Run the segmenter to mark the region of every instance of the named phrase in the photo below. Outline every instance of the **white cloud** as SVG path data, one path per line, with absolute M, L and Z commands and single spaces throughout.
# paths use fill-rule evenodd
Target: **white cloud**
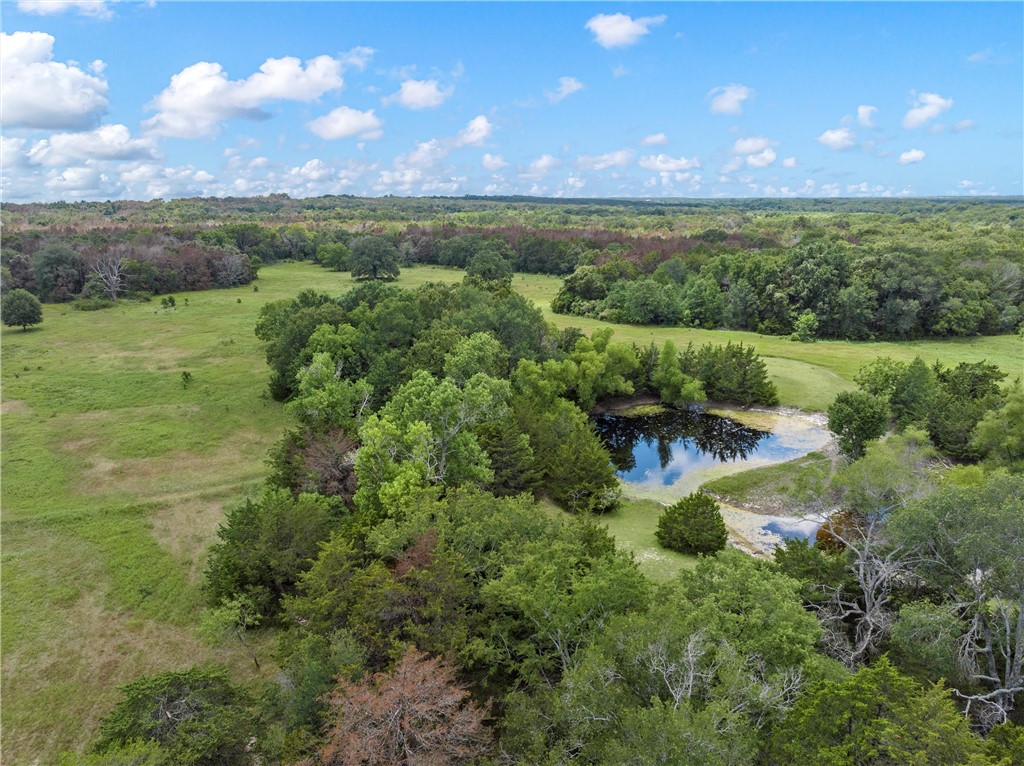
M 709 92 L 707 96 L 712 97 L 709 109 L 712 114 L 719 114 L 742 115 L 743 102 L 754 95 L 754 90 L 737 83 L 718 87 Z
M 797 158 L 794 156 L 788 157 L 783 160 L 783 167 L 788 168 L 796 168 L 798 165 Z
M 403 82 L 397 92 L 382 100 L 385 105 L 394 103 L 411 110 L 419 110 L 435 108 L 444 103 L 454 92 L 454 87 L 441 88 L 437 80 L 416 80 L 408 79 Z
M 953 106 L 953 99 L 947 99 L 933 93 L 921 93 L 915 97 L 914 105 L 905 115 L 902 122 L 904 128 L 912 129 L 920 127 L 949 109 Z
M 364 70 L 369 61 L 376 52 L 373 48 L 365 46 L 357 46 L 342 54 L 339 59 L 344 67 L 353 69 Z
M 899 155 L 899 164 L 904 165 L 920 162 L 926 157 L 925 152 L 919 149 L 912 149 Z
M 593 33 L 598 44 L 605 48 L 625 47 L 635 44 L 643 36 L 649 33 L 651 27 L 662 24 L 668 18 L 664 15 L 645 17 L 634 19 L 627 15 L 620 13 L 614 14 L 599 14 L 593 17 L 584 26 Z
M 613 167 L 624 167 L 630 164 L 635 156 L 635 152 L 631 149 L 623 149 L 596 156 L 590 156 L 584 155 L 577 158 L 577 166 L 581 169 L 599 171 L 606 170 Z
M 570 95 L 584 88 L 584 85 L 574 77 L 569 76 L 559 77 L 559 84 L 557 90 L 553 91 L 545 91 L 545 96 L 549 102 L 553 104 L 558 103 Z
M 861 126 L 870 128 L 874 126 L 874 116 L 878 111 L 877 107 L 868 105 L 860 105 L 857 109 L 857 121 Z
M 746 156 L 746 162 L 749 167 L 762 168 L 767 167 L 774 163 L 777 157 L 776 152 L 771 148 L 766 148 L 762 151 L 755 154 L 750 154 Z
M 976 128 L 975 122 L 971 119 L 964 119 L 954 124 L 951 129 L 954 132 L 961 132 L 967 130 L 971 130 Z
M 485 115 L 479 115 L 474 118 L 456 135 L 455 140 L 456 146 L 481 146 L 489 139 L 493 132 L 493 126 Z
M 613 77 L 618 78 L 624 77 L 629 74 L 629 69 L 624 66 L 620 64 L 612 70 Z
M 93 131 L 73 133 L 58 133 L 35 143 L 28 153 L 29 161 L 34 164 L 52 167 L 82 164 L 89 160 L 106 161 L 121 161 L 151 159 L 155 158 L 157 149 L 155 141 L 149 138 L 133 139 L 128 128 L 123 125 L 115 124 L 103 126 Z
M 486 170 L 494 172 L 508 166 L 509 163 L 504 160 L 500 155 L 492 155 L 486 152 L 481 159 L 481 164 Z
M 762 137 L 751 137 L 739 139 L 735 142 L 732 151 L 733 153 L 739 155 L 746 155 L 761 152 L 773 144 L 769 139 Z
M 640 143 L 643 146 L 662 146 L 668 144 L 668 138 L 665 133 L 661 132 L 655 134 L 649 135 L 642 139 Z
M 824 131 L 817 139 L 820 143 L 834 150 L 843 150 L 851 147 L 855 145 L 855 138 L 853 133 L 847 128 L 843 127 Z
M 73 9 L 84 16 L 102 19 L 111 18 L 113 14 L 104 0 L 18 0 L 18 10 L 25 13 L 37 15 L 57 15 Z
M 689 159 L 682 156 L 678 158 L 674 158 L 666 154 L 642 156 L 638 162 L 639 166 L 644 169 L 660 172 L 673 172 L 685 170 L 692 168 L 698 168 L 701 166 L 698 158 Z
M 42 129 L 86 129 L 94 126 L 108 106 L 108 86 L 106 82 L 85 72 L 76 65 L 52 61 L 55 37 L 39 32 L 16 32 L 10 35 L 0 32 L 0 88 L 3 92 L 3 98 L 0 102 L 0 118 L 5 126 L 18 126 Z
M 965 58 L 968 63 L 976 64 L 987 63 L 991 61 L 994 53 L 993 49 L 990 47 L 983 50 L 972 53 Z
M 320 56 L 306 62 L 305 68 L 298 58 L 290 57 L 266 60 L 257 72 L 244 80 L 229 80 L 219 62 L 198 62 L 172 76 L 170 85 L 149 104 L 158 114 L 143 122 L 144 130 L 155 135 L 183 138 L 198 138 L 217 134 L 221 122 L 232 119 L 266 119 L 269 115 L 260 109 L 266 101 L 281 100 L 309 102 L 343 86 L 341 61 L 327 56 Z
M 364 112 L 345 106 L 341 106 L 322 116 L 307 123 L 307 127 L 315 134 L 324 140 L 331 140 L 347 138 L 357 136 L 362 140 L 374 140 L 382 137 L 382 123 L 372 109 Z
M 524 178 L 535 179 L 540 179 L 547 175 L 549 171 L 561 165 L 561 161 L 549 154 L 544 154 L 530 164 L 526 172 L 520 173 Z

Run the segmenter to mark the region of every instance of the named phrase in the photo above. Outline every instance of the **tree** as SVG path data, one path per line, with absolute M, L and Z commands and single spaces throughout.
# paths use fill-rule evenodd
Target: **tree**
M 111 255 L 107 257 L 98 259 L 93 266 L 92 275 L 99 280 L 110 299 L 116 301 L 118 297 L 125 288 L 125 258 L 115 255 Z
M 247 710 L 250 700 L 229 682 L 226 669 L 217 667 L 194 667 L 188 670 L 171 672 L 141 678 L 120 688 L 121 699 L 101 721 L 99 737 L 93 749 L 100 754 L 126 747 L 137 741 L 157 743 L 166 754 L 166 762 L 186 766 L 216 766 L 251 763 L 250 742 L 255 733 L 255 719 Z
M 812 764 L 823 766 L 887 766 L 891 764 L 913 764 L 923 766 L 960 766 L 964 764 L 984 764 L 982 742 L 970 730 L 968 724 L 939 684 L 923 688 L 896 670 L 885 657 L 874 666 L 864 668 L 847 681 L 824 681 L 801 696 L 783 724 L 774 732 L 770 762 L 782 766 Z
M 325 268 L 339 272 L 349 269 L 349 262 L 350 252 L 348 247 L 342 243 L 321 244 L 317 249 L 316 256 L 317 261 Z
M 349 264 L 353 278 L 361 280 L 369 279 L 390 281 L 396 279 L 399 275 L 399 252 L 387 239 L 377 236 L 365 236 L 356 239 L 351 243 L 349 259 Z
M 471 282 L 475 282 L 484 286 L 491 285 L 507 288 L 511 287 L 513 271 L 508 261 L 495 249 L 485 248 L 471 258 L 466 267 L 466 279 Z
M 667 340 L 658 357 L 658 362 L 651 376 L 651 383 L 658 391 L 663 401 L 674 406 L 685 406 L 705 399 L 704 389 L 701 382 L 683 373 L 680 368 L 678 354 L 675 346 L 671 341 Z
M 24 289 L 16 288 L 5 295 L 0 304 L 0 317 L 5 325 L 13 327 L 20 326 L 26 331 L 30 325 L 40 324 L 42 320 L 42 306 L 39 299 Z
M 327 727 L 327 743 L 321 751 L 319 761 L 324 766 L 398 766 L 404 764 L 434 764 L 455 765 L 473 763 L 487 752 L 492 734 L 483 723 L 488 716 L 488 708 L 479 706 L 469 699 L 470 693 L 456 681 L 454 668 L 441 660 L 409 648 L 390 673 L 380 673 L 356 683 L 343 680 L 329 697 L 331 723 Z
M 713 554 L 725 548 L 728 538 L 728 532 L 717 504 L 713 498 L 701 492 L 696 492 L 680 500 L 665 510 L 659 518 L 656 536 L 661 545 L 672 550 L 689 554 Z
M 819 327 L 819 323 L 815 314 L 809 309 L 805 309 L 797 318 L 794 324 L 793 332 L 790 337 L 791 340 L 802 342 L 813 342 Z
M 1016 699 L 1024 690 L 1024 580 L 1024 478 L 999 472 L 962 484 L 950 480 L 931 495 L 894 513 L 889 525 L 893 540 L 918 551 L 912 570 L 926 585 L 945 596 L 945 607 L 964 621 L 964 629 L 958 641 L 959 662 L 972 684 L 965 689 L 956 689 L 957 696 L 967 701 L 967 709 L 988 727 L 1003 722 L 1014 708 Z
M 303 493 L 296 499 L 288 490 L 267 488 L 257 499 L 248 499 L 228 511 L 226 520 L 217 531 L 218 541 L 211 547 L 204 588 L 212 605 L 216 606 L 242 595 L 246 596 L 258 614 L 273 617 L 278 611 L 280 599 L 293 591 L 299 576 L 311 567 L 317 555 L 320 542 L 328 538 L 336 523 L 329 499 L 316 495 Z
M 882 436 L 888 428 L 890 419 L 890 410 L 885 400 L 867 393 L 855 391 L 845 391 L 839 393 L 828 409 L 828 424 L 831 431 L 836 434 L 840 449 L 847 457 L 855 459 L 863 454 L 865 444 Z
M 972 446 L 992 464 L 1004 467 L 1014 472 L 1024 471 L 1024 388 L 1018 380 L 1005 395 L 1005 402 L 1001 408 L 989 411 L 978 424 L 974 432 Z

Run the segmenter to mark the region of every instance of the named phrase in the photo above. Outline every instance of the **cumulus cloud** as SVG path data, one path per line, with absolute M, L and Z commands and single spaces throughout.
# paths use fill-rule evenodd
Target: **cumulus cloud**
M 113 15 L 105 0 L 18 0 L 18 10 L 28 14 L 41 15 L 56 15 L 73 10 L 84 16 L 102 19 L 109 19 Z
M 241 118 L 259 120 L 270 116 L 260 108 L 268 101 L 281 100 L 308 102 L 343 86 L 341 60 L 319 55 L 303 64 L 299 59 L 292 57 L 267 59 L 256 73 L 243 80 L 231 80 L 218 62 L 199 62 L 172 76 L 170 85 L 149 104 L 158 114 L 143 122 L 144 129 L 154 135 L 183 138 L 198 138 L 217 134 L 222 121 Z
M 868 105 L 860 105 L 857 109 L 857 121 L 861 126 L 870 128 L 874 126 L 874 116 L 878 111 L 877 107 Z
M 493 126 L 485 115 L 479 115 L 468 122 L 466 127 L 459 131 L 454 140 L 456 146 L 481 146 L 489 139 L 493 132 Z
M 683 156 L 678 158 L 674 158 L 666 154 L 642 156 L 638 162 L 639 166 L 644 169 L 659 172 L 674 172 L 686 170 L 692 168 L 698 168 L 701 166 L 698 158 L 689 159 Z
M 557 89 L 553 91 L 545 91 L 545 96 L 549 102 L 553 104 L 558 103 L 570 95 L 584 88 L 584 85 L 574 77 L 569 76 L 559 77 L 559 84 Z
M 783 160 L 783 167 L 788 168 L 796 168 L 798 165 L 797 158 L 794 156 L 788 157 Z
M 123 125 L 116 124 L 103 126 L 93 131 L 55 134 L 34 144 L 28 153 L 30 163 L 52 167 L 64 165 L 80 165 L 90 160 L 103 161 L 119 161 L 152 159 L 156 157 L 157 147 L 155 141 L 149 138 L 133 139 L 128 128 Z
M 631 149 L 623 149 L 596 156 L 583 155 L 577 158 L 577 165 L 580 169 L 587 170 L 601 171 L 614 167 L 624 167 L 630 164 L 635 156 L 635 152 Z
M 911 149 L 911 150 L 901 153 L 899 157 L 899 164 L 904 165 L 920 162 L 926 157 L 926 153 L 919 149 Z
M 531 162 L 527 170 L 521 174 L 524 178 L 535 179 L 540 179 L 547 175 L 549 171 L 561 165 L 561 161 L 549 154 L 545 154 Z
M 0 88 L 4 92 L 0 106 L 0 120 L 6 126 L 17 126 L 41 129 L 76 130 L 94 127 L 108 107 L 108 85 L 104 80 L 86 73 L 76 65 L 52 61 L 55 37 L 41 32 L 15 32 L 11 34 L 0 33 Z
M 739 139 L 735 142 L 732 151 L 733 153 L 739 155 L 747 155 L 762 152 L 774 143 L 768 139 L 763 137 L 751 137 Z
M 510 164 L 499 155 L 493 155 L 486 152 L 481 159 L 481 163 L 484 168 L 489 171 L 494 172 L 506 167 Z
M 620 13 L 614 14 L 599 14 L 593 17 L 584 26 L 593 33 L 597 43 L 607 49 L 619 47 L 627 47 L 633 45 L 650 32 L 650 28 L 662 24 L 668 17 L 664 15 L 652 16 L 634 19 L 627 15 Z
M 383 99 L 383 104 L 388 105 L 394 103 L 411 110 L 419 110 L 436 108 L 445 102 L 454 92 L 454 87 L 441 88 L 437 80 L 417 80 L 409 79 L 402 82 L 397 92 Z
M 668 138 L 666 134 L 662 132 L 650 135 L 643 138 L 640 143 L 643 146 L 662 146 L 668 144 Z
M 374 110 L 361 111 L 345 106 L 341 106 L 322 116 L 307 123 L 307 127 L 315 134 L 324 140 L 332 140 L 348 138 L 355 136 L 362 140 L 375 140 L 383 136 L 381 120 L 375 115 Z
M 842 150 L 847 149 L 855 145 L 855 137 L 852 131 L 844 127 L 824 131 L 817 139 L 823 145 L 835 150 Z
M 931 93 L 921 93 L 915 97 L 914 105 L 905 115 L 902 122 L 904 128 L 911 129 L 921 127 L 953 106 L 953 98 L 944 98 L 937 94 Z
M 712 114 L 719 114 L 742 115 L 743 102 L 754 95 L 754 90 L 737 83 L 718 87 L 708 93 L 708 97 L 712 97 L 709 109 Z
M 749 167 L 762 168 L 767 167 L 774 163 L 777 157 L 776 152 L 771 148 L 766 148 L 762 151 L 754 154 L 750 154 L 746 156 L 746 162 Z

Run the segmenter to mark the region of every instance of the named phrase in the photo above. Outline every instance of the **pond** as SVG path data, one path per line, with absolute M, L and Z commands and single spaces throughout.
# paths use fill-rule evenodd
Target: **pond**
M 696 490 L 704 483 L 720 476 L 795 459 L 825 446 L 831 439 L 829 432 L 819 423 L 805 416 L 769 411 L 691 408 L 686 409 L 660 408 L 635 414 L 607 413 L 595 418 L 595 427 L 608 447 L 625 492 L 629 496 L 671 503 Z M 784 537 L 813 537 L 822 520 L 765 515 L 730 506 L 723 506 L 723 515 L 734 537 L 760 550 L 769 550 Z

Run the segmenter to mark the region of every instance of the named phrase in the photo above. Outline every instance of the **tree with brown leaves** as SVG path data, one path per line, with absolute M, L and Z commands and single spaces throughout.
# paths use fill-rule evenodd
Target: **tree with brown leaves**
M 329 697 L 332 722 L 328 728 L 327 743 L 320 753 L 320 762 L 326 766 L 386 766 L 402 764 L 412 766 L 445 766 L 469 763 L 486 753 L 492 734 L 483 724 L 489 710 L 469 700 L 469 692 L 456 682 L 454 668 L 442 661 L 410 647 L 391 672 L 376 674 L 357 683 L 342 680 Z

